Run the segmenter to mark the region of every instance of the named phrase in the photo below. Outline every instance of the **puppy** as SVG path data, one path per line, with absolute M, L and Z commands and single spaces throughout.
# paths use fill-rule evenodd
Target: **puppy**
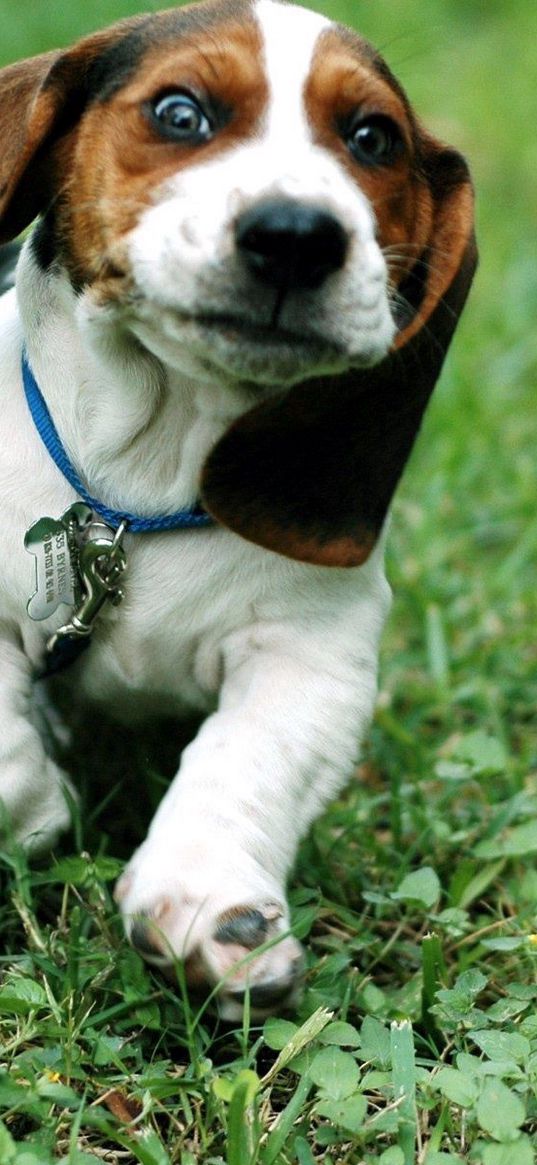
M 203 3 L 122 22 L 73 46 L 13 65 L 0 73 L 0 242 L 13 239 L 36 218 L 18 264 L 17 287 L 0 300 L 0 392 L 2 397 L 0 647 L 0 794 L 6 827 L 33 852 L 51 845 L 69 822 L 65 777 L 46 748 L 32 696 L 36 679 L 60 670 L 72 698 L 92 708 L 97 732 L 101 708 L 124 720 L 160 713 L 207 715 L 116 891 L 129 936 L 145 957 L 164 968 L 183 958 L 191 982 L 217 988 L 221 1011 L 228 1019 L 240 1016 L 245 990 L 259 1015 L 291 1000 L 300 975 L 301 949 L 290 933 L 284 888 L 301 836 L 351 775 L 375 700 L 379 636 L 390 603 L 381 547 L 387 512 L 469 289 L 475 265 L 471 186 L 465 161 L 421 128 L 399 83 L 368 42 L 318 14 L 274 0 L 209 0 Z

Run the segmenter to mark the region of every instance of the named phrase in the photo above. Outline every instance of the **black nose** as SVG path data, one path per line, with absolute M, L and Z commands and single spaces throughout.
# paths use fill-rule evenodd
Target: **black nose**
M 348 236 L 340 221 L 330 213 L 317 207 L 290 200 L 272 200 L 259 203 L 241 215 L 235 225 L 235 237 L 238 250 L 251 273 L 267 284 L 283 289 L 313 289 L 319 287 L 328 277 L 343 266 L 347 254 Z

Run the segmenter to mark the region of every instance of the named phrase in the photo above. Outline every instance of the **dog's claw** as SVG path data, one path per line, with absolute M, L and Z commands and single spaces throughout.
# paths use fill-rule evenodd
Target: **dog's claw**
M 214 941 L 221 943 L 238 944 L 251 951 L 266 941 L 269 921 L 266 914 L 255 908 L 240 905 L 223 913 L 217 920 L 217 924 L 213 934 Z
M 131 944 L 146 960 L 159 965 L 164 965 L 170 963 L 171 953 L 167 946 L 165 934 L 160 924 L 171 904 L 163 898 L 150 912 L 142 911 L 133 917 L 130 926 L 129 936 Z

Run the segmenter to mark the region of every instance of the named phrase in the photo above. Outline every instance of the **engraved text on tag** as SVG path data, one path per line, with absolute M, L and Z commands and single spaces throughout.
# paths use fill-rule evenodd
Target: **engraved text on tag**
M 25 548 L 36 557 L 36 588 L 27 605 L 28 613 L 33 620 L 43 620 L 53 614 L 61 603 L 72 606 L 78 599 L 77 591 L 78 585 L 77 535 L 90 520 L 92 512 L 84 503 L 75 503 L 58 519 L 43 517 L 33 524 L 25 535 Z

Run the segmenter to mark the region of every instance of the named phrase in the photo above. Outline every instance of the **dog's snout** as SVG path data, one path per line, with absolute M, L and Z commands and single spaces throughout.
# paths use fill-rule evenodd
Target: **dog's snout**
M 235 225 L 235 239 L 237 248 L 249 271 L 265 283 L 279 288 L 296 289 L 317 288 L 331 275 L 342 268 L 348 251 L 348 235 L 340 221 L 331 213 L 321 208 L 290 200 L 274 200 L 256 204 L 240 216 Z

